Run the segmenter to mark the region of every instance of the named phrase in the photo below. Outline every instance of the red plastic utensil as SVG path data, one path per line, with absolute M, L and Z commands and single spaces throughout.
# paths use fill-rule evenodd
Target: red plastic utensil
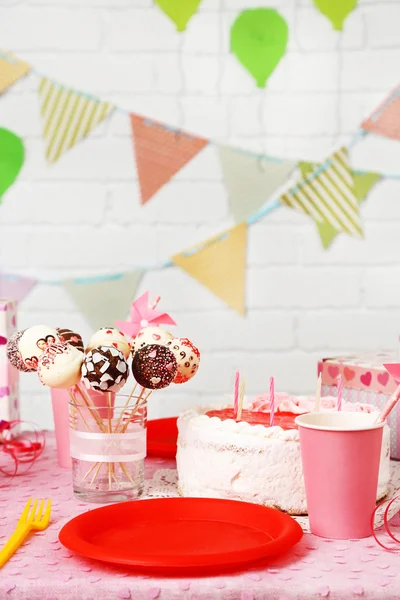
M 156 456 L 170 458 L 175 458 L 177 450 L 177 440 L 178 436 L 177 417 L 169 418 L 147 421 L 147 456 Z
M 87 512 L 73 519 L 64 526 L 59 535 L 60 542 L 70 550 L 86 557 L 106 562 L 135 567 L 139 569 L 168 575 L 191 574 L 239 569 L 251 563 L 283 553 L 300 540 L 303 534 L 300 525 L 289 516 L 274 509 L 237 501 L 202 498 L 167 498 L 135 501 L 111 505 Z

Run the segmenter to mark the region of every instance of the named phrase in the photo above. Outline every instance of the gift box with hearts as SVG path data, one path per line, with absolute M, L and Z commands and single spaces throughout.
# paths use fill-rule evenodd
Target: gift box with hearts
M 386 370 L 382 364 L 398 362 L 395 353 L 381 352 L 381 353 L 333 357 L 322 359 L 318 364 L 318 374 L 321 373 L 322 381 L 322 396 L 337 395 L 337 379 L 340 374 L 342 378 L 342 393 L 344 401 L 372 404 L 381 410 L 397 386 L 393 377 Z M 389 416 L 388 421 L 391 431 L 391 458 L 400 460 L 400 402 Z
M 9 337 L 16 331 L 17 319 L 17 304 L 15 300 L 0 298 L 0 420 L 9 421 L 19 419 L 19 371 L 8 362 L 6 348 Z

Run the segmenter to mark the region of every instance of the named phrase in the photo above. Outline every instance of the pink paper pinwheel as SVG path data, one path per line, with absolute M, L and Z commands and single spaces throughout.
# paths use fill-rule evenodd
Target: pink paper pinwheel
M 148 296 L 149 298 L 149 292 L 147 291 L 131 304 L 130 321 L 116 321 L 117 326 L 127 337 L 135 337 L 141 329 L 150 326 L 158 326 L 162 324 L 176 325 L 176 322 L 166 313 L 162 313 L 157 311 L 149 305 Z

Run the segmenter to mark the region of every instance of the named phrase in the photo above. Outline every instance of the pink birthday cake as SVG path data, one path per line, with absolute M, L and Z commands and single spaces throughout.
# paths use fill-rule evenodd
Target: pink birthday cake
M 235 420 L 232 407 L 197 408 L 186 412 L 177 420 L 179 429 L 177 459 L 180 493 L 184 496 L 226 498 L 234 499 L 271 506 L 295 515 L 307 514 L 307 508 L 302 468 L 298 430 L 294 421 L 297 415 L 312 411 L 315 404 L 315 398 L 291 396 L 278 392 L 275 396 L 276 411 L 274 421 L 274 426 L 270 427 L 269 394 L 261 396 L 243 410 L 240 422 Z M 390 430 L 386 425 L 384 429 L 377 496 L 377 500 L 384 498 L 388 492 L 390 473 Z M 355 403 L 344 403 L 343 410 L 371 413 L 371 422 L 376 418 L 376 408 L 370 405 Z M 321 398 L 321 410 L 336 410 L 336 397 Z

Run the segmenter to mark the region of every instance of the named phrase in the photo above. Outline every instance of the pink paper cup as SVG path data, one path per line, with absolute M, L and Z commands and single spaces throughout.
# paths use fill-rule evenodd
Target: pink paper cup
M 321 537 L 335 539 L 360 539 L 372 535 L 371 518 L 376 505 L 376 498 L 382 439 L 384 423 L 375 423 L 377 415 L 371 414 L 336 411 L 338 412 L 315 412 L 298 416 L 295 421 L 299 429 L 301 451 L 308 509 L 310 528 L 312 533 Z

